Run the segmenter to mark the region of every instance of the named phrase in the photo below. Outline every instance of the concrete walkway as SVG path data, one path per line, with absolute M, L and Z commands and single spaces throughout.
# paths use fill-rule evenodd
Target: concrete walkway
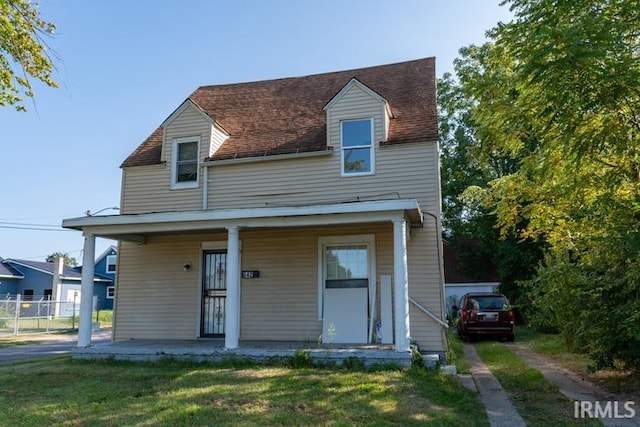
M 40 358 L 64 355 L 69 353 L 77 346 L 77 334 L 40 334 L 36 335 L 24 335 L 16 337 L 13 341 L 20 341 L 33 342 L 33 344 L 11 346 L 0 348 L 0 363 L 22 361 Z M 92 338 L 97 344 L 111 341 L 111 329 L 93 332 Z M 4 341 L 11 342 L 9 339 Z
M 635 415 L 632 419 L 620 417 L 599 418 L 606 427 L 631 427 L 640 425 L 640 402 L 636 396 L 618 396 L 604 391 L 586 379 L 569 370 L 562 368 L 545 357 L 536 353 L 524 344 L 504 344 L 531 367 L 541 372 L 547 380 L 557 386 L 562 394 L 572 401 L 568 410 L 574 410 L 574 401 L 580 401 L 599 402 L 604 405 L 608 402 L 619 402 L 620 416 L 624 412 L 623 405 L 625 401 L 634 401 Z
M 472 344 L 464 343 L 464 352 L 466 360 L 470 362 L 472 376 L 481 399 L 486 409 L 491 427 L 524 427 L 526 424 L 517 412 L 514 407 L 508 396 L 486 365 L 478 356 Z

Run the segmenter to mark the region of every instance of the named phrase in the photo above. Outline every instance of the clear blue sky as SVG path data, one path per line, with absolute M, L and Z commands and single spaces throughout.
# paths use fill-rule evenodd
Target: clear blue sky
M 55 251 L 68 252 L 80 261 L 83 239 L 80 232 L 23 230 L 5 227 L 35 227 L 31 224 L 59 225 L 63 218 L 83 216 L 85 211 L 120 205 L 121 163 L 197 86 L 297 76 L 383 64 L 435 56 L 438 76 L 450 70 L 460 47 L 484 42 L 485 32 L 499 21 L 507 22 L 512 14 L 496 0 L 347 0 L 268 0 L 167 1 L 157 0 L 127 1 L 41 0 L 40 8 L 43 18 L 58 25 L 57 34 L 48 42 L 60 58 L 55 79 L 61 83 L 58 89 L 36 86 L 36 103 L 27 102 L 28 113 L 17 112 L 11 107 L 0 108 L 0 257 L 41 260 Z M 98 239 L 97 254 L 116 242 Z

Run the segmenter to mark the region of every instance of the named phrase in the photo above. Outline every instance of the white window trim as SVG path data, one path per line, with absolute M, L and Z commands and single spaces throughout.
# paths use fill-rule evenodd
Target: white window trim
M 172 142 L 171 174 L 171 189 L 176 189 L 197 188 L 199 183 L 200 173 L 200 137 L 185 137 L 181 138 L 174 138 Z M 188 182 L 177 182 L 177 160 L 178 146 L 183 143 L 188 143 L 190 142 L 197 142 L 197 161 L 196 180 Z
M 114 299 L 115 293 L 115 286 L 108 286 L 106 289 L 106 299 Z M 111 289 L 113 290 L 113 294 L 111 297 L 109 294 L 109 290 Z
M 339 124 L 340 140 L 340 171 L 341 177 L 367 176 L 375 174 L 375 136 L 374 117 L 364 117 L 360 118 L 340 120 Z M 351 146 L 346 149 L 361 148 L 370 148 L 370 158 L 371 170 L 367 172 L 346 173 L 344 169 L 344 153 L 345 149 L 343 146 L 343 128 L 342 124 L 345 122 L 359 121 L 363 121 L 369 119 L 371 127 L 371 146 Z
M 106 261 L 105 268 L 106 273 L 115 273 L 117 269 L 117 256 L 115 255 L 109 255 L 106 257 Z M 109 266 L 112 265 L 114 266 L 114 270 L 113 271 L 109 270 Z M 109 262 L 111 258 L 115 262 L 111 263 Z
M 369 282 L 368 295 L 371 295 L 371 288 L 376 280 L 376 267 L 375 234 L 365 234 L 363 235 L 323 236 L 318 238 L 318 254 L 317 263 L 318 267 L 317 278 L 317 313 L 319 322 L 323 320 L 325 262 L 324 257 L 325 247 L 335 245 L 367 245 L 369 269 Z

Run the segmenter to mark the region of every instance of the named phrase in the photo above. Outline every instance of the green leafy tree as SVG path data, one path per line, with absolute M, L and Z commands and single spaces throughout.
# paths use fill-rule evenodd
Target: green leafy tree
M 26 111 L 23 100 L 24 96 L 34 98 L 32 79 L 36 79 L 51 87 L 58 87 L 57 83 L 52 79 L 53 63 L 51 58 L 52 52 L 48 47 L 45 38 L 52 35 L 56 29 L 55 25 L 41 19 L 38 9 L 38 4 L 28 0 L 0 0 L 0 106 L 13 105 L 17 110 Z
M 514 234 L 522 238 L 543 239 L 549 244 L 544 263 L 539 267 L 535 278 L 522 284 L 537 315 L 537 325 L 560 330 L 570 344 L 591 355 L 597 368 L 616 366 L 640 368 L 640 92 L 636 87 L 640 77 L 640 10 L 635 2 L 619 0 L 587 0 L 580 2 L 549 0 L 508 0 L 515 17 L 512 22 L 499 25 L 488 33 L 492 40 L 484 56 L 463 55 L 458 72 L 465 95 L 474 100 L 472 116 L 475 134 L 485 155 L 498 153 L 517 162 L 517 169 L 491 180 L 488 184 L 468 187 L 464 194 L 468 202 L 482 205 L 492 213 L 503 237 Z
M 76 259 L 65 252 L 56 252 L 52 254 L 51 254 L 46 257 L 46 262 L 55 262 L 57 258 L 61 258 L 64 260 L 64 264 L 70 266 L 74 267 L 78 265 L 78 263 Z
M 486 186 L 494 180 L 516 172 L 519 167 L 519 159 L 503 154 L 492 148 L 478 131 L 484 131 L 475 124 L 474 115 L 479 102 L 469 90 L 470 85 L 461 83 L 447 72 L 438 82 L 438 92 L 439 127 L 441 142 L 441 168 L 443 203 L 443 220 L 444 236 L 456 254 L 467 275 L 479 279 L 489 277 L 497 270 L 501 283 L 501 291 L 507 294 L 522 319 L 526 314 L 521 308 L 519 302 L 524 299 L 518 281 L 532 278 L 542 255 L 543 241 L 520 237 L 515 232 L 500 233 L 496 226 L 498 217 L 478 200 L 464 196 L 466 189 Z M 480 47 L 473 46 L 461 49 L 460 56 L 455 62 L 456 74 L 461 81 L 477 83 L 486 70 L 486 61 L 493 46 L 488 44 Z

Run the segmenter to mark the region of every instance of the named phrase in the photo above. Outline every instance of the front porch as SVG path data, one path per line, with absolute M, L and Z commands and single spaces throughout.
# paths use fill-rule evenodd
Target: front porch
M 218 362 L 231 359 L 248 359 L 256 362 L 283 361 L 294 356 L 299 351 L 306 352 L 315 363 L 322 364 L 340 365 L 346 360 L 352 358 L 362 360 L 365 366 L 392 364 L 401 367 L 409 367 L 411 363 L 411 352 L 397 352 L 393 345 L 333 345 L 304 342 L 283 341 L 279 342 L 269 341 L 240 341 L 238 347 L 233 349 L 225 348 L 224 338 L 207 340 L 129 340 L 76 348 L 72 352 L 73 358 L 80 360 L 92 360 L 107 359 L 131 361 L 155 361 L 167 359 L 196 362 Z M 438 355 L 423 355 L 427 367 L 433 367 L 439 360 Z
M 382 326 L 377 338 L 384 344 L 394 344 L 386 352 L 402 353 L 397 358 L 410 360 L 410 334 L 408 284 L 407 241 L 413 227 L 421 227 L 424 219 L 416 200 L 382 200 L 313 206 L 157 213 L 78 218 L 63 221 L 65 227 L 83 230 L 85 238 L 78 355 L 105 351 L 105 356 L 136 360 L 157 353 L 161 355 L 208 355 L 214 358 L 251 356 L 249 349 L 260 349 L 267 357 L 288 357 L 301 348 L 315 353 L 344 354 L 338 358 L 358 357 L 349 347 L 347 352 L 298 344 L 283 349 L 281 354 L 263 346 L 250 345 L 239 338 L 276 340 L 316 338 L 321 330 L 324 341 L 345 342 L 376 342 L 373 336 L 376 321 Z M 106 347 L 93 350 L 87 327 L 90 323 L 92 288 L 86 277 L 94 270 L 92 261 L 97 236 L 120 240 L 122 244 L 118 278 L 116 319 L 120 319 L 113 356 Z M 209 330 L 204 326 L 198 326 L 199 319 L 209 319 L 206 298 L 215 298 L 220 291 L 207 285 L 212 276 L 206 260 L 198 259 L 209 251 L 224 254 L 223 281 L 224 315 L 223 330 Z M 364 254 L 365 263 L 344 266 L 337 262 L 335 281 L 325 276 L 330 257 L 341 251 L 353 255 Z M 135 345 L 115 351 L 130 338 L 145 341 L 150 338 L 163 340 L 162 349 L 134 351 Z M 197 341 L 182 341 L 165 345 L 167 339 L 208 336 L 211 331 L 212 336 L 224 334 L 225 338 L 214 344 Z M 339 275 L 351 267 L 359 268 L 356 280 L 346 280 Z M 257 272 L 255 279 L 244 282 L 244 265 Z M 375 232 L 385 243 L 376 248 L 385 254 L 376 256 Z M 358 337 L 346 334 L 356 319 Z M 291 273 L 290 265 L 296 265 L 296 274 Z M 137 304 L 145 297 L 145 307 Z M 370 350 L 358 345 L 357 351 Z M 198 287 L 202 277 L 205 285 Z M 243 299 L 240 303 L 241 283 Z

